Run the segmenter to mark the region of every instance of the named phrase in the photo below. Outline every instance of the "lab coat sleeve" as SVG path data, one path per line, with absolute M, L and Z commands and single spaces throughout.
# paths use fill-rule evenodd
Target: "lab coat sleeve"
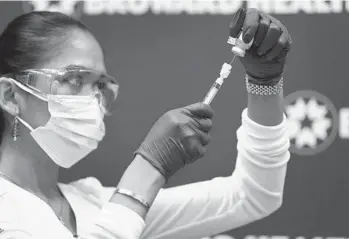
M 92 224 L 84 225 L 84 234 L 79 235 L 79 239 L 139 239 L 145 225 L 143 218 L 129 208 L 110 202 L 105 202 L 103 205 L 99 213 L 95 214 L 91 214 L 91 217 L 95 217 Z M 12 216 L 13 213 L 17 213 L 11 208 L 13 210 L 0 210 L 4 214 L 0 218 L 0 239 L 45 239 L 49 238 L 56 239 L 74 239 L 73 235 L 72 235 L 66 231 L 58 231 L 58 232 L 47 230 L 45 230 L 53 225 L 48 225 L 45 229 L 45 221 L 40 225 L 36 225 L 32 227 L 27 222 L 21 222 L 20 217 Z M 86 184 L 97 180 L 84 180 Z M 106 190 L 109 195 L 111 190 Z M 90 210 L 87 207 L 86 210 Z
M 89 178 L 82 179 L 72 183 L 71 184 L 81 192 L 80 194 L 88 198 L 88 201 L 93 202 L 100 208 L 93 219 L 91 221 L 92 223 L 86 229 L 85 233 L 81 239 L 139 239 L 145 227 L 144 219 L 132 210 L 120 204 L 110 202 L 110 199 L 114 193 L 116 188 L 114 187 L 103 187 L 99 180 L 90 176 Z
M 104 205 L 100 214 L 96 219 L 96 221 L 91 230 L 89 239 L 138 239 L 143 231 L 145 224 L 143 219 L 138 214 L 127 208 L 121 205 L 116 204 L 111 202 Z
M 238 152 L 235 170 L 230 177 L 218 177 L 211 180 L 161 190 L 154 202 L 146 218 L 146 226 L 141 237 L 145 239 L 176 239 L 180 238 L 193 239 L 209 236 L 239 227 L 268 216 L 280 207 L 282 202 L 287 163 L 290 157 L 289 150 L 289 140 L 286 130 L 286 116 L 280 125 L 270 127 L 259 125 L 248 118 L 246 108 L 242 114 L 242 124 L 237 133 L 238 142 L 237 147 Z
M 140 216 L 131 210 L 127 208 L 117 204 L 112 203 L 106 203 L 103 207 L 101 212 L 96 219 L 95 223 L 90 226 L 90 232 L 78 238 L 85 239 L 139 239 L 145 225 L 144 220 Z M 21 229 L 14 224 L 7 223 L 1 220 L 0 225 L 0 239 L 47 239 L 49 237 L 40 236 L 34 233 Z M 73 239 L 73 236 L 61 238 L 60 236 L 59 239 Z M 51 238 L 58 238 L 54 236 L 54 232 L 48 236 Z

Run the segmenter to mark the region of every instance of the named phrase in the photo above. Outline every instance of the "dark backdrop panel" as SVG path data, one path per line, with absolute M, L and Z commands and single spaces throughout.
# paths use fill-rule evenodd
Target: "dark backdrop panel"
M 121 85 L 117 109 L 112 117 L 107 118 L 107 136 L 98 149 L 80 163 L 69 170 L 62 171 L 61 179 L 65 182 L 92 175 L 98 178 L 106 185 L 116 185 L 124 170 L 133 158 L 132 154 L 156 120 L 167 110 L 190 104 L 202 100 L 211 85 L 218 75 L 222 63 L 231 59 L 230 47 L 227 43 L 229 15 L 219 14 L 154 14 L 150 12 L 137 16 L 130 14 L 106 14 L 90 15 L 85 13 L 80 6 L 81 20 L 91 28 L 105 50 L 108 72 L 117 78 Z M 303 236 L 307 238 L 318 236 L 322 237 L 339 236 L 345 237 L 349 233 L 347 216 L 349 208 L 347 140 L 336 136 L 335 140 L 325 151 L 309 156 L 293 154 L 289 166 L 285 189 L 284 204 L 280 210 L 266 219 L 227 233 L 234 237 L 240 238 L 250 235 L 285 235 L 289 237 Z M 349 50 L 348 18 L 345 1 L 287 1 L 291 3 L 283 14 L 274 14 L 278 18 L 287 26 L 292 35 L 293 45 L 285 74 L 285 95 L 301 90 L 308 89 L 314 90 L 328 97 L 338 110 L 349 105 L 347 90 L 349 85 L 347 61 Z M 169 186 L 178 185 L 230 174 L 234 168 L 236 153 L 236 130 L 240 124 L 240 113 L 246 105 L 246 94 L 244 88 L 244 72 L 242 66 L 236 60 L 231 75 L 215 99 L 212 105 L 216 113 L 212 132 L 213 140 L 205 157 L 198 162 L 185 168 L 170 181 Z M 3 29 L 10 20 L 24 12 L 23 3 L 0 2 L 0 28 Z M 277 13 L 283 9 L 273 1 L 254 1 L 262 9 Z M 236 1 L 230 5 L 232 12 L 241 2 Z M 253 6 L 253 1 L 249 1 L 249 6 Z M 332 122 L 339 125 L 344 122 Z

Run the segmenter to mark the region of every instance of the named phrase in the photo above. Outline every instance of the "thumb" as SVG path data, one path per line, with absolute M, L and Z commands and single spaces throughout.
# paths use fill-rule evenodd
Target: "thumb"
M 214 112 L 212 108 L 208 105 L 201 102 L 197 102 L 199 103 L 192 104 L 188 106 L 184 107 L 184 109 L 188 110 L 191 115 L 201 118 L 212 118 L 214 114 Z

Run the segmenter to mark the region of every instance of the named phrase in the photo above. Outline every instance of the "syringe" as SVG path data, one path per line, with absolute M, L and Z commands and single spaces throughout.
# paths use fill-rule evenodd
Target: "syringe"
M 206 95 L 203 101 L 203 103 L 209 105 L 212 101 L 218 92 L 220 88 L 224 82 L 224 79 L 228 77 L 230 73 L 232 66 L 233 63 L 236 57 L 237 56 L 244 57 L 245 55 L 245 51 L 249 49 L 252 45 L 253 39 L 247 45 L 242 39 L 242 33 L 238 38 L 234 38 L 230 37 L 229 36 L 228 43 L 233 45 L 232 50 L 234 54 L 234 56 L 232 60 L 231 60 L 229 64 L 225 63 L 222 66 L 220 73 L 220 77 L 216 79 L 216 80 L 211 87 L 209 91 Z
M 206 95 L 203 101 L 203 103 L 209 105 L 212 101 L 217 93 L 224 82 L 224 79 L 228 77 L 230 73 L 232 66 L 233 65 L 231 65 L 236 57 L 236 55 L 235 55 L 229 64 L 225 63 L 222 66 L 220 73 L 220 77 L 215 80 L 217 81 L 215 81 Z

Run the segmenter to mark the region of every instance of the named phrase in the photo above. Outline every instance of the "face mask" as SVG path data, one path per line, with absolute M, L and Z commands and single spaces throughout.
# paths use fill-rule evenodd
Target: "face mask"
M 31 131 L 31 135 L 38 144 L 55 163 L 60 166 L 65 168 L 69 168 L 78 162 L 92 151 L 97 148 L 98 144 L 103 138 L 105 134 L 105 127 L 103 119 L 104 115 L 100 107 L 98 100 L 94 95 L 88 96 L 56 95 L 47 95 L 47 99 L 34 93 L 24 86 L 15 81 L 17 86 L 39 98 L 48 102 L 48 109 L 51 116 L 46 125 L 34 129 L 26 122 L 20 118 L 18 119 Z

